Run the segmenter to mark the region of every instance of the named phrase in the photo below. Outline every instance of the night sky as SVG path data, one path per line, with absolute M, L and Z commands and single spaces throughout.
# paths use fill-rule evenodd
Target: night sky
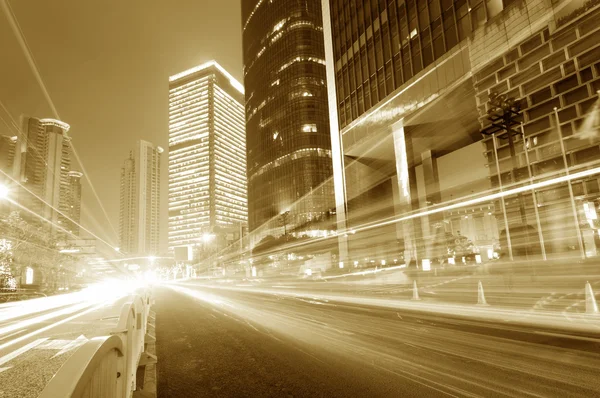
M 12 0 L 10 4 L 30 47 L 40 72 L 61 119 L 71 125 L 72 142 L 115 230 L 118 231 L 120 167 L 138 138 L 168 148 L 168 77 L 214 58 L 236 78 L 242 82 L 241 23 L 240 0 L 172 0 L 168 1 L 114 0 L 103 1 L 75 0 Z M 11 116 L 17 123 L 21 114 L 43 118 L 53 116 L 4 14 L 0 10 L 0 101 L 7 108 L 9 115 L 0 107 L 0 134 L 16 135 L 8 126 Z M 86 180 L 83 188 L 82 225 L 116 245 L 119 238 L 109 225 Z M 167 152 L 162 157 L 162 216 L 161 223 L 163 250 L 166 250 L 167 212 Z M 71 169 L 80 169 L 76 163 Z

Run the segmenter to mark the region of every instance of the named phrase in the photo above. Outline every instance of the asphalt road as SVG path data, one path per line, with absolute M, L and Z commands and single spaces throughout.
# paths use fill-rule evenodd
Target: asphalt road
M 206 287 L 194 281 L 156 289 L 156 320 L 159 397 L 351 397 L 526 396 L 583 397 L 600 396 L 600 336 L 595 334 L 574 336 L 530 327 L 492 323 L 458 318 L 444 314 L 436 315 L 327 300 L 319 297 L 297 297 L 270 292 Z

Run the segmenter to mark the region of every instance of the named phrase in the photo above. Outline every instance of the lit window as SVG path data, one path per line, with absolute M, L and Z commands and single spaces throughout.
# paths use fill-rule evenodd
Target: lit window
M 317 132 L 317 125 L 315 124 L 306 124 L 302 126 L 302 132 L 308 133 L 313 132 Z

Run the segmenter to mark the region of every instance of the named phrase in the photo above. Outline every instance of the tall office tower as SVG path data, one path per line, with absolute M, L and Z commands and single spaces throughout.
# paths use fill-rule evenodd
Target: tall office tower
M 17 137 L 5 136 L 0 136 L 0 169 L 3 173 L 0 173 L 0 180 L 6 184 L 12 185 L 11 181 L 13 166 L 15 155 Z
M 244 87 L 237 81 L 214 60 L 170 77 L 169 84 L 169 251 L 179 246 L 198 245 L 203 234 L 212 232 L 216 229 L 244 225 L 247 221 L 246 163 L 243 97 Z
M 67 210 L 65 214 L 67 217 L 65 221 L 69 228 L 65 228 L 75 235 L 79 235 L 80 227 L 79 227 L 81 212 L 81 196 L 82 192 L 81 179 L 83 173 L 76 171 L 68 171 L 68 187 L 67 206 Z
M 2 187 L 10 192 L 16 185 L 13 181 L 13 167 L 17 137 L 4 136 L 0 136 L 0 183 L 5 187 Z M 5 215 L 9 213 L 11 208 L 10 203 L 5 200 L 0 203 L 0 214 Z
M 332 176 L 332 168 L 322 24 L 320 0 L 284 0 L 278 1 L 242 0 L 244 83 L 246 91 L 246 117 L 248 177 L 249 228 L 255 235 L 276 234 L 303 229 L 311 229 L 310 224 L 325 215 L 334 205 L 332 184 L 324 184 Z M 286 228 L 281 228 L 280 215 L 289 211 L 285 217 Z
M 129 158 L 124 161 L 121 171 L 119 232 L 120 238 L 120 250 L 125 253 L 139 255 L 155 255 L 159 253 L 160 199 L 160 159 L 163 149 L 159 146 L 153 146 L 150 142 L 139 140 L 135 150 L 130 152 Z
M 52 233 L 63 232 L 63 218 L 59 213 L 67 212 L 68 173 L 70 169 L 70 155 L 71 149 L 70 138 L 67 134 L 70 126 L 63 122 L 53 119 L 40 119 L 32 118 L 23 118 L 22 134 L 17 140 L 13 171 L 16 178 L 22 185 L 17 195 L 19 203 L 47 221 L 42 225 Z M 40 222 L 39 218 L 24 213 L 24 217 L 35 223 Z
M 598 42 L 600 11 L 583 0 L 498 0 L 358 1 L 322 0 L 329 104 L 331 109 L 337 216 L 350 228 L 379 220 L 400 219 L 409 212 L 415 214 L 449 201 L 457 203 L 491 190 L 506 191 L 512 184 L 537 181 L 537 177 L 585 167 L 600 156 L 598 125 L 591 122 L 598 113 L 600 46 Z M 486 257 L 500 248 L 500 256 L 538 258 L 565 255 L 586 256 L 598 253 L 591 230 L 577 225 L 594 224 L 600 202 L 598 175 L 589 180 L 558 184 L 533 194 L 528 192 L 500 200 L 480 201 L 446 211 L 436 211 L 352 236 L 339 236 L 341 248 L 349 245 L 351 258 L 371 257 L 378 251 L 389 258 L 404 247 L 406 260 L 424 266 L 457 250 L 446 242 L 468 239 Z M 490 121 L 504 109 L 490 102 L 496 93 L 518 105 L 508 114 L 514 123 L 511 132 Z M 365 246 L 370 234 L 380 236 L 375 245 Z

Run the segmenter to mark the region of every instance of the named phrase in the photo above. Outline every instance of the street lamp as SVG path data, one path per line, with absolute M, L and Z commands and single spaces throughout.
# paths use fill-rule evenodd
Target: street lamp
M 522 124 L 523 118 L 521 111 L 523 100 L 520 100 L 493 92 L 489 96 L 489 102 L 488 119 L 491 123 L 491 126 L 483 131 L 484 134 L 491 135 L 494 144 L 496 161 L 498 169 L 498 184 L 502 188 L 502 176 L 498 159 L 498 150 L 496 144 L 496 135 L 502 139 L 507 139 L 512 163 L 512 169 L 510 173 L 511 180 L 513 184 L 518 182 L 518 172 L 519 166 L 516 154 L 514 140 L 514 136 L 522 136 L 523 141 L 525 138 L 521 132 L 514 128 Z M 526 255 L 529 249 L 529 233 L 527 227 L 527 219 L 524 199 L 522 194 L 518 192 L 517 197 L 521 224 L 525 227 Z M 512 252 L 508 222 L 505 205 L 503 203 L 503 209 L 505 218 L 507 239 L 509 248 L 510 257 L 513 257 Z
M 209 243 L 215 236 L 214 234 L 208 233 L 204 233 L 202 236 L 202 241 L 205 243 Z
M 8 197 L 9 191 L 8 187 L 5 185 L 4 184 L 0 184 L 0 199 L 5 199 Z
M 290 211 L 285 211 L 280 214 L 280 220 L 284 228 L 284 237 L 288 238 L 287 237 L 287 226 L 289 218 Z

